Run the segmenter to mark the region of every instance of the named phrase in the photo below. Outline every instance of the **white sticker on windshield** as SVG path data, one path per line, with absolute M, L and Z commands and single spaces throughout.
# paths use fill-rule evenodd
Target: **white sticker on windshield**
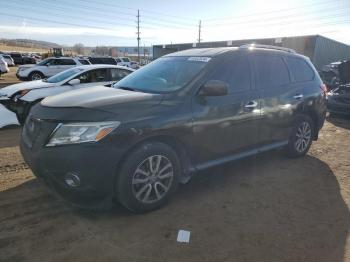
M 192 57 L 188 58 L 188 61 L 192 61 L 205 62 L 209 62 L 211 58 L 209 57 Z

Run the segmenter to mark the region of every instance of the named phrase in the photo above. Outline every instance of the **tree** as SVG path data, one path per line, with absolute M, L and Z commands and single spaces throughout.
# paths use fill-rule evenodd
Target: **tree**
M 85 48 L 83 44 L 79 43 L 78 43 L 74 45 L 72 49 L 74 52 L 80 55 L 84 55 L 85 51 Z

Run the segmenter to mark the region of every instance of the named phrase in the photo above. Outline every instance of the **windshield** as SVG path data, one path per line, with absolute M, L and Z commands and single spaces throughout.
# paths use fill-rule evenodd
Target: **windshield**
M 125 88 L 147 92 L 153 92 L 158 93 L 175 91 L 183 87 L 197 75 L 204 67 L 209 60 L 209 58 L 201 59 L 195 59 L 192 57 L 166 57 L 164 58 L 160 58 L 126 77 L 114 85 L 115 88 Z
M 127 58 L 123 58 L 121 59 L 125 62 L 129 62 L 131 61 Z
M 68 78 L 82 71 L 83 71 L 83 69 L 75 68 L 71 68 L 73 69 L 69 69 L 62 72 L 47 79 L 46 82 L 53 83 L 57 83 L 63 81 Z

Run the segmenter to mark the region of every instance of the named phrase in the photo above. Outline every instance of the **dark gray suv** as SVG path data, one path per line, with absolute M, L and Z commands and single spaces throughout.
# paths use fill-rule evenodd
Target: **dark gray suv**
M 289 156 L 298 157 L 306 154 L 313 140 L 317 139 L 319 131 L 324 123 L 326 112 L 326 89 L 309 59 L 290 50 L 276 47 L 250 45 L 237 48 L 192 49 L 167 55 L 151 63 L 126 77 L 111 88 L 101 86 L 82 90 L 73 91 L 47 98 L 31 110 L 22 132 L 21 149 L 24 158 L 35 174 L 66 199 L 81 206 L 88 206 L 117 200 L 133 212 L 145 212 L 159 207 L 167 201 L 180 182 L 186 182 L 193 172 L 269 150 L 283 147 Z

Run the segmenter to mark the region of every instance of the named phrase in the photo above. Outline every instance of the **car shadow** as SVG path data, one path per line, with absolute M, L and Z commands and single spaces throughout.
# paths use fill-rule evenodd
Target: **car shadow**
M 281 155 L 281 151 L 275 151 L 198 173 L 189 183 L 180 187 L 170 203 L 161 209 L 141 215 L 132 214 L 118 205 L 109 212 L 97 212 L 74 209 L 50 195 L 44 186 L 35 179 L 10 189 L 0 192 L 0 234 L 5 237 L 0 238 L 0 248 L 9 260 L 14 257 L 36 259 L 42 257 L 45 252 L 50 252 L 51 258 L 75 258 L 92 260 L 96 259 L 101 260 L 115 256 L 121 261 L 134 261 L 139 259 L 157 261 L 324 261 L 343 262 L 350 223 L 349 209 L 342 197 L 336 176 L 328 165 L 319 159 L 309 155 L 303 158 L 289 159 Z M 187 246 L 176 244 L 176 238 L 178 229 L 191 230 L 191 241 Z
M 333 124 L 342 128 L 349 129 L 350 129 L 350 116 L 346 115 L 332 115 L 334 114 L 327 116 L 327 121 Z

